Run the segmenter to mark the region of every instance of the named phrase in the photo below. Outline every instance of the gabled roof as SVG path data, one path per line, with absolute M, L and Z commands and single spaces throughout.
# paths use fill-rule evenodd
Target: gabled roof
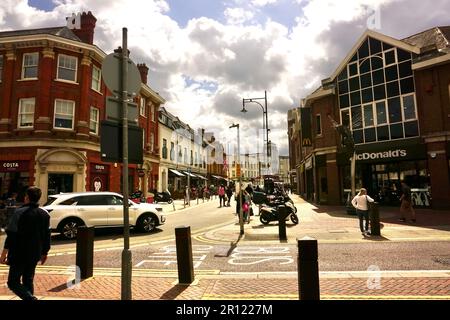
M 334 73 L 330 77 L 331 80 L 334 80 L 348 63 L 366 39 L 369 37 L 379 40 L 395 47 L 398 47 L 404 50 L 418 54 L 420 54 L 420 48 L 414 45 L 385 35 L 372 30 L 366 30 L 353 47 L 348 54 L 340 64 Z
M 6 31 L 0 32 L 0 38 L 9 37 L 31 36 L 34 35 L 45 35 L 47 34 L 57 36 L 71 40 L 82 42 L 75 34 L 73 31 L 64 26 L 62 27 L 42 28 L 38 29 L 18 30 L 10 31 Z

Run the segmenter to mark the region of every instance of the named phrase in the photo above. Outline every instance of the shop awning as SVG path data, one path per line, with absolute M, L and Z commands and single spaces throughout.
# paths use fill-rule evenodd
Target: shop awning
M 177 175 L 177 176 L 184 177 L 185 175 L 178 171 L 174 169 L 168 169 L 173 173 Z
M 224 177 L 214 175 L 211 176 L 217 179 L 226 180 L 228 180 Z
M 195 173 L 196 176 L 204 180 L 207 180 L 207 178 L 199 174 Z
M 195 178 L 199 178 L 197 176 L 191 173 L 184 171 L 183 173 L 186 175 L 190 175 L 188 176 Z

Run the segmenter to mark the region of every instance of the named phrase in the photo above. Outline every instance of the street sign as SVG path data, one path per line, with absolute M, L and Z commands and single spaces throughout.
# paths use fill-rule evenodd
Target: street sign
M 122 103 L 120 100 L 110 96 L 108 96 L 106 102 L 106 118 L 113 121 L 117 121 L 121 122 L 122 116 L 123 116 L 122 111 Z M 138 122 L 138 109 L 136 103 L 128 102 L 127 113 L 127 118 L 129 122 Z
M 121 124 L 117 122 L 105 120 L 101 120 L 100 139 L 101 147 L 100 151 L 101 155 L 101 160 L 105 162 L 112 162 L 123 163 L 123 135 L 122 137 L 123 128 Z M 139 164 L 143 164 L 143 129 L 134 125 L 128 125 L 128 163 Z
M 111 53 L 105 57 L 102 66 L 102 73 L 105 84 L 111 92 L 116 92 L 120 93 L 121 87 L 121 70 L 122 66 L 121 57 L 119 53 Z M 128 60 L 127 90 L 130 95 L 139 93 L 141 86 L 142 80 L 138 69 L 134 62 L 129 59 Z

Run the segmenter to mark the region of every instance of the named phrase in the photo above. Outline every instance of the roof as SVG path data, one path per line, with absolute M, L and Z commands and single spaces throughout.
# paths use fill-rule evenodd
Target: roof
M 411 36 L 404 39 L 402 41 L 409 44 L 420 48 L 421 52 L 428 51 L 427 48 L 434 48 L 438 50 L 444 50 L 450 48 L 450 42 L 449 44 L 450 36 L 450 26 L 446 26 L 442 27 L 436 27 Z
M 0 32 L 0 38 L 11 37 L 27 36 L 36 35 L 42 35 L 46 34 L 53 35 L 72 40 L 82 42 L 75 34 L 73 31 L 64 26 L 62 27 L 42 28 L 38 29 L 18 30 L 10 31 L 6 31 Z

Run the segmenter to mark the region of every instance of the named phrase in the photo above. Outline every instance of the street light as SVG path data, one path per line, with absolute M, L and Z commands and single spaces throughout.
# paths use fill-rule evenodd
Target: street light
M 241 112 L 246 113 L 247 111 L 245 108 L 245 104 L 253 102 L 258 104 L 262 109 L 263 113 L 263 131 L 265 128 L 266 132 L 266 137 L 265 141 L 266 145 L 266 154 L 267 158 L 265 162 L 266 162 L 266 166 L 267 165 L 269 157 L 270 157 L 269 134 L 268 121 L 267 100 L 267 91 L 265 91 L 265 96 L 261 98 L 257 98 L 243 99 L 243 107 L 241 111 Z M 260 103 L 256 100 L 264 100 L 264 106 Z
M 243 235 L 244 233 L 244 225 L 242 207 L 242 178 L 241 174 L 240 155 L 240 143 L 239 128 L 239 124 L 234 124 L 229 127 L 230 128 L 237 128 L 237 135 L 238 151 L 237 149 L 238 157 L 237 166 L 239 166 L 239 206 L 238 204 L 239 210 L 239 214 L 240 234 Z M 238 172 L 238 170 L 235 171 Z

